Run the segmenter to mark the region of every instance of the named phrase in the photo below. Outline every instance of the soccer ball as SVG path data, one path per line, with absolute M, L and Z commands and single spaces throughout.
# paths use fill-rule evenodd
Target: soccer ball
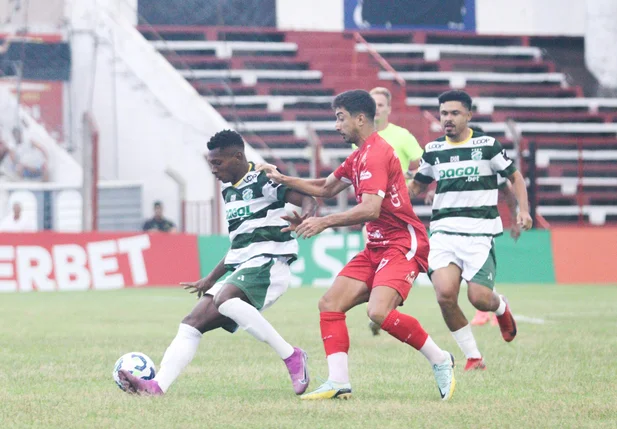
M 138 352 L 131 352 L 120 357 L 115 363 L 113 371 L 113 378 L 120 389 L 125 390 L 120 382 L 118 373 L 121 369 L 126 370 L 135 376 L 145 380 L 152 380 L 155 376 L 156 369 L 152 360 L 145 354 Z

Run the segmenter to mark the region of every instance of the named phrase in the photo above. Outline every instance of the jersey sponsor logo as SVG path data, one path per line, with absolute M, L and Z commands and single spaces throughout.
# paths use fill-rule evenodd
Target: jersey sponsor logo
M 226 218 L 229 222 L 229 220 L 244 218 L 253 215 L 251 211 L 250 206 L 246 206 L 242 207 L 229 209 L 226 212 Z
M 398 188 L 394 185 L 393 185 L 389 193 L 390 200 L 393 206 L 397 208 L 401 206 L 401 202 L 400 197 L 398 192 Z
M 487 144 L 492 140 L 489 138 L 481 138 L 477 139 L 473 139 L 472 144 L 473 145 L 480 145 Z
M 244 201 L 248 201 L 252 199 L 253 197 L 253 193 L 252 189 L 245 189 L 242 193 L 242 197 Z
M 430 151 L 435 150 L 437 150 L 443 148 L 445 144 L 440 142 L 436 142 L 434 143 L 430 143 L 430 144 L 426 146 L 426 150 Z
M 255 180 L 259 174 L 260 173 L 253 173 L 251 174 L 247 174 L 247 176 L 242 180 L 246 183 L 249 183 Z
M 369 171 L 362 171 L 360 175 L 360 180 L 367 180 L 371 178 L 372 177 L 372 173 Z
M 367 233 L 367 234 L 371 240 L 380 240 L 384 238 L 383 235 L 380 230 L 374 230 L 376 231 L 368 232 Z
M 472 149 L 471 156 L 472 160 L 477 161 L 483 160 L 482 159 L 482 149 L 478 148 Z
M 440 179 L 449 178 L 456 178 L 470 176 L 479 176 L 479 167 L 475 166 L 469 166 L 464 168 L 463 167 L 446 169 L 444 170 L 440 170 L 439 175 Z
M 417 276 L 416 272 L 414 271 L 410 272 L 412 273 L 407 274 L 406 278 L 405 279 L 409 284 L 413 286 L 413 282 L 414 282 Z

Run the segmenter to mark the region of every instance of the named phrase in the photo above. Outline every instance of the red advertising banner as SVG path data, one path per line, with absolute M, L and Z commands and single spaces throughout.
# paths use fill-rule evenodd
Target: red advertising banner
M 192 281 L 199 278 L 200 271 L 196 236 L 173 234 L 88 233 L 78 234 L 44 232 L 31 234 L 0 233 L 0 292 L 21 291 L 40 291 L 104 289 L 116 289 L 128 287 L 177 285 L 180 281 Z

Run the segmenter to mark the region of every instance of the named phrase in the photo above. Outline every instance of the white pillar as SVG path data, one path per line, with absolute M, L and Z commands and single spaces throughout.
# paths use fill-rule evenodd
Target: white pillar
M 611 89 L 617 90 L 617 50 L 616 46 L 617 42 L 617 1 L 613 0 L 587 0 L 587 27 L 585 37 L 585 59 L 587 67 L 598 80 L 601 86 Z

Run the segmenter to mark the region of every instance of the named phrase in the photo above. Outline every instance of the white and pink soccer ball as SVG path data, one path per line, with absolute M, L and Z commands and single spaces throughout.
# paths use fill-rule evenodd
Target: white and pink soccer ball
M 120 382 L 118 373 L 121 369 L 126 370 L 136 377 L 146 380 L 150 380 L 154 378 L 156 373 L 156 369 L 152 360 L 146 355 L 140 352 L 132 352 L 121 356 L 116 362 L 113 371 L 113 378 L 120 389 L 124 390 L 124 389 Z

